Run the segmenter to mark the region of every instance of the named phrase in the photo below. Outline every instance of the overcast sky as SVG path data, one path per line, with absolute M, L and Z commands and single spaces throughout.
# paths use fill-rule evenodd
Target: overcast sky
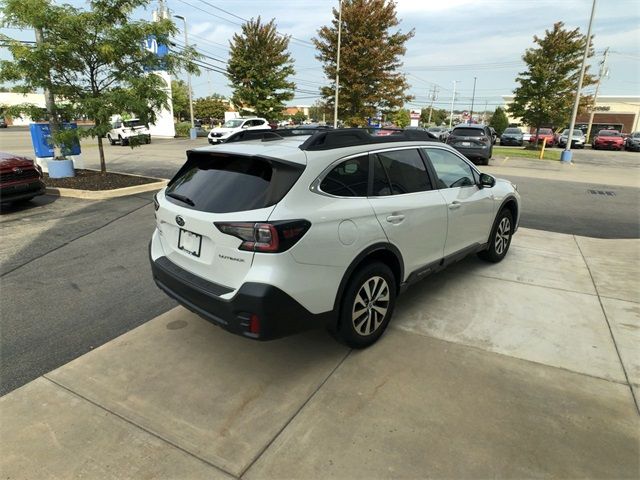
M 557 21 L 563 21 L 570 28 L 578 27 L 586 34 L 592 0 L 396 0 L 401 31 L 415 30 L 415 36 L 408 42 L 403 69 L 411 86 L 411 93 L 417 98 L 409 106 L 415 109 L 428 103 L 428 94 L 435 85 L 438 89 L 436 105 L 442 107 L 450 106 L 454 80 L 458 80 L 457 109 L 470 105 L 474 75 L 477 79 L 475 110 L 482 110 L 486 102 L 491 111 L 502 102 L 501 96 L 511 93 L 515 85 L 514 78 L 523 67 L 521 59 L 524 50 L 532 45 L 533 35 L 541 35 Z M 295 81 L 299 90 L 291 104 L 310 105 L 318 98 L 318 88 L 325 80 L 319 63 L 315 58 L 315 49 L 309 43 L 320 27 L 330 21 L 332 7 L 338 6 L 338 0 L 165 0 L 172 13 L 187 17 L 190 40 L 206 58 L 207 64 L 224 69 L 228 53 L 228 43 L 233 34 L 240 30 L 241 18 L 261 17 L 267 20 L 275 18 L 279 31 L 292 37 L 290 50 L 295 61 Z M 601 86 L 601 95 L 640 95 L 640 0 L 599 0 L 593 28 L 596 56 L 591 61 L 594 73 L 605 48 L 610 47 L 608 66 L 611 73 Z M 195 97 L 203 96 L 214 92 L 226 95 L 231 91 L 226 78 L 218 72 L 203 70 L 201 76 L 193 79 Z M 3 31 L 17 38 L 32 39 L 31 32 Z M 151 18 L 151 11 L 156 5 L 155 1 L 148 10 L 139 12 L 142 17 Z M 74 0 L 68 3 L 83 5 L 80 1 Z M 1 57 L 7 58 L 6 50 Z

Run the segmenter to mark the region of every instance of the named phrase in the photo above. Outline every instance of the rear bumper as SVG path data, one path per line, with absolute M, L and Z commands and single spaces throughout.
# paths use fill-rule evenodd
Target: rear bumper
M 44 194 L 46 189 L 45 184 L 40 180 L 36 180 L 34 181 L 4 185 L 0 185 L 0 203 L 7 203 L 21 200 Z
M 312 314 L 289 295 L 277 287 L 266 284 L 249 282 L 242 285 L 232 299 L 224 299 L 219 296 L 232 291 L 226 287 L 209 282 L 194 275 L 169 261 L 166 257 L 160 257 L 154 260 L 149 256 L 154 280 L 158 287 L 185 307 L 209 321 L 235 334 L 258 340 L 269 340 L 279 338 L 306 330 L 328 326 L 334 318 L 334 312 Z M 255 318 L 259 327 L 255 329 Z
M 489 159 L 491 156 L 491 147 L 480 148 L 482 147 L 462 147 L 450 145 L 464 155 L 469 158 L 478 158 Z
M 521 138 L 520 140 L 513 138 L 506 138 L 502 139 L 501 137 L 500 141 L 500 145 L 511 146 L 522 146 L 524 142 Z

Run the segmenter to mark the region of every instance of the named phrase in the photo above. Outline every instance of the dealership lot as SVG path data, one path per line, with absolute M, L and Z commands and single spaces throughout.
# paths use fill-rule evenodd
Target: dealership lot
M 518 181 L 528 217 L 546 227 L 562 202 L 587 203 L 584 212 L 570 205 L 556 221 L 570 229 L 593 228 L 605 239 L 522 228 L 515 235 L 510 253 L 501 264 L 489 265 L 471 257 L 417 284 L 401 297 L 389 330 L 379 343 L 364 351 L 350 351 L 320 330 L 262 344 L 231 335 L 178 306 L 152 284 L 146 248 L 153 226 L 152 192 L 103 201 L 41 196 L 31 206 L 5 209 L 1 214 L 0 279 L 2 286 L 2 422 L 0 470 L 9 478 L 71 477 L 244 478 L 322 478 L 533 477 L 537 476 L 635 478 L 639 470 L 640 424 L 637 400 L 640 394 L 640 241 L 637 234 L 638 153 L 577 151 L 574 165 L 498 157 L 482 170 Z M 158 140 L 141 148 L 107 147 L 109 168 L 169 178 L 182 163 L 185 149 L 204 141 Z M 23 137 L 6 148 L 31 155 Z M 616 193 L 602 198 L 587 193 L 594 188 Z M 93 147 L 87 142 L 85 161 L 91 167 Z

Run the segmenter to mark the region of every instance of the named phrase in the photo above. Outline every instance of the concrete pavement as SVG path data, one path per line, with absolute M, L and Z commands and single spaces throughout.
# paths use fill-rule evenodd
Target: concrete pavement
M 420 283 L 400 297 L 394 321 L 380 342 L 365 351 L 350 351 L 319 331 L 267 343 L 257 343 L 231 335 L 178 307 L 1 398 L 0 472 L 7 478 L 227 478 L 481 478 L 486 477 L 637 478 L 640 471 L 640 419 L 632 390 L 640 390 L 639 338 L 640 326 L 640 240 L 600 240 L 522 229 L 515 235 L 511 252 L 501 264 L 489 265 L 472 257 Z

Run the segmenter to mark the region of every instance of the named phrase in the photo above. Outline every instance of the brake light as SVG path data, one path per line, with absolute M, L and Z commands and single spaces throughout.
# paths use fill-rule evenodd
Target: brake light
M 223 233 L 234 236 L 242 240 L 239 250 L 242 250 L 266 253 L 277 253 L 285 251 L 289 249 L 302 238 L 311 225 L 307 220 L 291 220 L 289 221 L 265 222 L 214 222 L 215 226 Z

